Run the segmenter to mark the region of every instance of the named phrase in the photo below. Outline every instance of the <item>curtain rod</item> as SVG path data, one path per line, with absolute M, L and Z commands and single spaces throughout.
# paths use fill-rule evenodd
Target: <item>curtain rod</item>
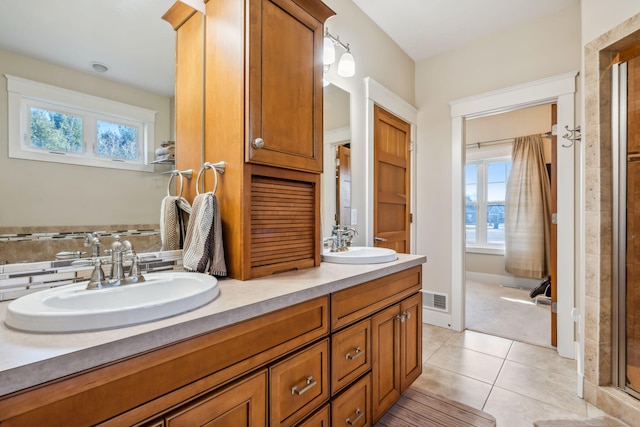
M 466 144 L 466 148 L 470 148 L 475 147 L 480 148 L 480 146 L 495 145 L 501 145 L 510 143 L 514 143 L 515 138 L 507 138 L 503 139 L 500 139 L 470 143 Z M 553 132 L 549 131 L 539 135 L 544 138 L 550 138 Z

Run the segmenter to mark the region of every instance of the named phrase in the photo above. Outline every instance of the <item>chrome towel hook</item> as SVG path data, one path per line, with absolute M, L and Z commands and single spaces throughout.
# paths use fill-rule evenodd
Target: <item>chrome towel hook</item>
M 577 126 L 577 127 L 573 129 L 569 129 L 568 125 L 565 125 L 565 129 L 569 132 L 562 137 L 568 140 L 572 142 L 571 143 L 567 145 L 562 143 L 562 147 L 567 148 L 571 147 L 574 143 L 576 141 L 580 141 L 581 139 L 581 131 L 580 126 Z
M 196 192 L 199 196 L 200 192 L 199 190 L 200 182 L 200 178 L 203 172 L 207 169 L 213 170 L 215 179 L 214 183 L 214 187 L 211 194 L 216 194 L 218 183 L 218 174 L 224 174 L 226 167 L 226 163 L 223 161 L 219 161 L 221 162 L 213 163 L 205 162 L 202 167 L 198 173 L 196 181 Z M 204 182 L 202 185 L 202 191 L 204 191 Z

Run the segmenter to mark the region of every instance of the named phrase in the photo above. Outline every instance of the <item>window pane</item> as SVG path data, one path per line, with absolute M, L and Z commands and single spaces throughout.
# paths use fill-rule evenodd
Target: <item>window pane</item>
M 80 153 L 83 151 L 82 142 L 82 118 L 80 117 L 49 110 L 30 107 L 30 122 L 31 144 L 33 147 L 55 151 L 62 151 Z
M 465 212 L 465 225 L 466 243 L 476 243 L 476 205 L 471 204 L 467 204 Z
M 503 202 L 505 199 L 506 183 L 511 166 L 511 162 L 505 161 L 499 162 L 491 162 L 487 163 L 487 202 Z
M 466 191 L 465 198 L 466 202 L 477 202 L 477 196 L 478 166 L 474 164 L 466 165 L 465 172 Z
M 138 141 L 137 130 L 135 127 L 102 121 L 97 121 L 97 141 L 96 152 L 97 156 L 132 160 L 138 159 Z
M 504 244 L 504 203 L 500 204 L 495 204 L 487 205 L 487 243 L 496 244 Z

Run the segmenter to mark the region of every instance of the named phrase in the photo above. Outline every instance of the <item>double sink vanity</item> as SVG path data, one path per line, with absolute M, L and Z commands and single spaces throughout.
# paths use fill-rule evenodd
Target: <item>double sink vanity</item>
M 130 326 L 86 332 L 45 333 L 21 332 L 5 326 L 9 302 L 0 303 L 0 344 L 0 426 L 61 424 L 68 425 L 146 425 L 150 426 L 201 425 L 213 420 L 214 425 L 372 425 L 421 373 L 421 275 L 425 256 L 397 254 L 394 261 L 371 264 L 344 264 L 323 262 L 319 267 L 282 273 L 248 281 L 222 279 L 214 286 L 219 294 L 209 303 L 182 314 Z M 163 275 L 154 272 L 148 280 L 130 288 L 147 286 L 148 295 L 152 300 L 154 279 Z M 98 295 L 112 288 L 89 291 Z M 168 278 L 180 277 L 180 273 L 166 273 Z

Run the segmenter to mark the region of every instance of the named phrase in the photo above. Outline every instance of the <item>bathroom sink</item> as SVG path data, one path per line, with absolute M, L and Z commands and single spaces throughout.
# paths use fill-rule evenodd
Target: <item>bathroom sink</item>
M 370 247 L 350 246 L 346 252 L 331 252 L 330 249 L 324 249 L 322 255 L 322 261 L 331 263 L 348 264 L 372 264 L 389 262 L 397 260 L 397 255 L 395 251 L 391 249 L 378 247 Z
M 193 310 L 207 304 L 219 295 L 218 282 L 215 277 L 199 273 L 183 272 L 146 273 L 144 282 L 94 290 L 86 290 L 87 282 L 63 286 L 27 295 L 8 303 L 5 325 L 18 330 L 33 332 L 76 332 L 116 328 L 138 324 L 169 317 Z

